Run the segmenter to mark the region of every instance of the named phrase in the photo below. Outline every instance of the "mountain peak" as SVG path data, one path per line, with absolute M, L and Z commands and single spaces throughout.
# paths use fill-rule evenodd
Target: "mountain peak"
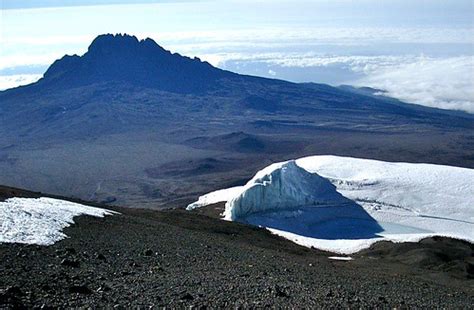
M 81 56 L 66 56 L 54 62 L 48 69 L 40 83 L 62 88 L 71 88 L 106 82 L 120 82 L 142 87 L 153 88 L 167 91 L 187 93 L 206 90 L 213 87 L 217 79 L 231 75 L 231 73 L 212 67 L 209 63 L 172 53 L 164 49 L 153 40 L 149 38 L 141 40 L 134 36 L 126 34 L 103 34 L 95 38 L 90 45 L 87 52 Z
M 125 34 L 104 34 L 98 36 L 93 40 L 88 49 L 88 53 L 102 53 L 107 51 L 114 52 L 119 49 L 123 52 L 126 51 L 133 52 L 137 52 L 141 49 L 153 50 L 156 52 L 167 52 L 153 40 L 149 38 L 144 39 L 140 41 L 136 36 Z
M 135 46 L 139 44 L 139 41 L 136 36 L 125 34 L 103 34 L 98 36 L 93 40 L 88 49 L 89 52 L 96 50 L 99 50 L 103 48 L 109 48 L 123 46 Z

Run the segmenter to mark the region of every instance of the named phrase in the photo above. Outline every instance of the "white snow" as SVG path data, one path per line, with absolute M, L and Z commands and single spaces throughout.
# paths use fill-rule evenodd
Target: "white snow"
M 274 164 L 260 171 L 245 186 L 222 190 L 200 197 L 199 201 L 191 205 L 195 207 L 207 205 L 209 201 L 226 201 L 225 219 L 242 221 L 251 224 L 266 227 L 271 231 L 304 246 L 313 247 L 338 253 L 349 254 L 368 247 L 375 242 L 382 240 L 390 240 L 394 242 L 415 242 L 426 237 L 435 235 L 446 236 L 474 242 L 474 169 L 428 164 L 394 163 L 372 160 L 333 156 L 312 156 L 292 161 Z
M 346 261 L 350 261 L 354 259 L 351 257 L 335 256 L 331 256 L 327 258 L 333 260 Z
M 12 198 L 0 203 L 0 243 L 19 243 L 43 245 L 50 245 L 67 237 L 62 231 L 62 229 L 69 226 L 74 223 L 73 218 L 80 215 L 86 215 L 98 217 L 102 217 L 106 215 L 116 214 L 116 212 L 61 200 L 42 197 L 40 198 Z
M 186 210 L 192 210 L 204 206 L 221 202 L 225 202 L 240 193 L 243 189 L 243 187 L 239 186 L 215 191 L 199 197 L 197 201 L 187 206 Z

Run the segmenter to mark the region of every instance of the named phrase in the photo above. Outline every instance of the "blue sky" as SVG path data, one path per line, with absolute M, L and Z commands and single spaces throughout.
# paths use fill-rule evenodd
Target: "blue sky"
M 304 1 L 299 0 L 181 1 L 72 0 L 68 1 L 46 0 L 28 1 L 2 0 L 0 39 L 0 88 L 7 88 L 37 80 L 51 62 L 65 54 L 82 54 L 95 36 L 104 33 L 130 33 L 142 38 L 150 37 L 166 48 L 190 56 L 198 56 L 217 66 L 238 72 L 303 82 L 311 81 L 336 85 L 342 84 L 365 85 L 387 90 L 390 95 L 415 103 L 445 108 L 458 109 L 474 112 L 474 1 L 368 0 L 326 0 Z

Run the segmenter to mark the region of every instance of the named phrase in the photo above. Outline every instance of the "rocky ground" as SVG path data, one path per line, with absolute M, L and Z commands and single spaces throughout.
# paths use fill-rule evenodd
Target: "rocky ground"
M 207 215 L 179 210 L 165 211 L 113 208 L 122 214 L 103 218 L 77 217 L 75 225 L 65 229 L 68 238 L 50 246 L 38 246 L 15 244 L 0 244 L 0 308 L 69 307 L 116 307 L 120 308 L 157 306 L 178 307 L 295 307 L 324 308 L 329 307 L 374 308 L 470 308 L 474 303 L 473 244 L 442 238 L 426 240 L 419 244 L 397 245 L 382 243 L 355 256 L 353 261 L 335 261 L 327 258 L 333 254 L 301 247 L 258 228 L 218 220 Z M 2 189 L 0 199 L 13 195 L 30 195 L 34 194 Z

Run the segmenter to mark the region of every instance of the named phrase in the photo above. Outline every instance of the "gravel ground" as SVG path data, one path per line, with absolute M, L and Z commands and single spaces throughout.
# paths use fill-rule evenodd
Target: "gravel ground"
M 76 224 L 65 229 L 68 238 L 50 246 L 38 246 L 15 244 L 0 244 L 0 308 L 24 308 L 115 307 L 119 308 L 140 307 L 240 307 L 373 308 L 411 308 L 415 307 L 444 308 L 472 308 L 474 303 L 474 282 L 471 271 L 463 272 L 449 272 L 449 268 L 439 269 L 435 255 L 431 255 L 433 248 L 448 253 L 454 248 L 465 254 L 444 258 L 443 263 L 460 266 L 459 256 L 464 255 L 464 269 L 468 268 L 472 258 L 472 245 L 451 240 L 438 239 L 402 248 L 386 243 L 380 244 L 375 248 L 355 256 L 353 261 L 334 261 L 327 258 L 333 254 L 299 246 L 269 233 L 265 230 L 236 223 L 227 222 L 204 215 L 180 210 L 165 211 L 113 208 L 122 214 L 100 218 L 84 216 L 76 217 Z M 424 263 L 427 257 L 430 264 Z
M 201 215 L 176 211 L 163 212 L 120 209 L 123 214 L 104 218 L 76 217 L 77 224 L 64 230 L 69 238 L 47 247 L 12 244 L 0 244 L 0 289 L 0 305 L 10 307 L 110 307 L 127 308 L 131 306 L 214 307 L 374 307 L 430 307 L 469 308 L 474 304 L 474 296 L 469 279 L 438 283 L 415 274 L 405 265 L 381 259 L 359 258 L 348 262 L 327 260 L 330 254 L 297 246 L 257 228 L 217 220 Z

